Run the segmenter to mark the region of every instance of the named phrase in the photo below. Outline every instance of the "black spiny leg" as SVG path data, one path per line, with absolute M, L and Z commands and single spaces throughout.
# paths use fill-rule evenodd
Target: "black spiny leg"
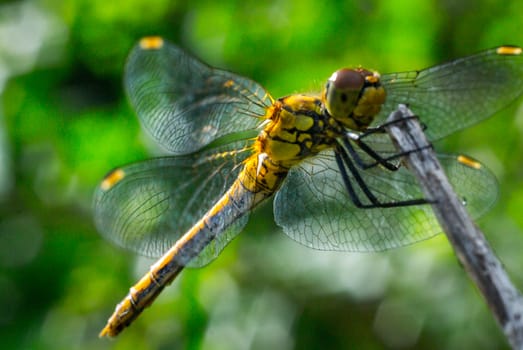
M 335 150 L 335 158 L 341 174 L 343 182 L 348 192 L 350 198 L 356 207 L 368 209 L 369 208 L 383 208 L 407 206 L 413 205 L 428 204 L 431 202 L 425 199 L 415 199 L 402 201 L 382 202 L 373 194 L 371 190 L 366 184 L 356 166 L 342 146 L 338 146 Z M 352 184 L 347 170 L 351 173 L 356 183 L 370 203 L 371 204 L 366 204 L 362 203 L 355 190 L 353 183 Z
M 388 157 L 383 157 L 371 148 L 364 140 L 366 138 L 374 134 L 386 134 L 386 128 L 391 125 L 403 122 L 407 119 L 418 118 L 417 116 L 412 116 L 385 123 L 377 127 L 367 129 L 364 133 L 360 134 L 348 132 L 343 139 L 343 144 L 356 164 L 362 169 L 368 169 L 380 165 L 391 171 L 396 171 L 400 167 L 390 162 L 410 153 L 433 146 L 429 145 L 422 148 L 403 153 L 396 153 Z M 355 150 L 351 142 L 353 142 L 375 162 L 366 163 Z

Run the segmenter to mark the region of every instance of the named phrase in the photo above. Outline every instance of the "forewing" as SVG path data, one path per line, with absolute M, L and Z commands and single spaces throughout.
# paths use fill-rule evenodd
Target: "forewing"
M 292 169 L 275 198 L 274 207 L 275 220 L 289 237 L 309 247 L 325 250 L 352 251 L 364 252 L 385 250 L 413 243 L 430 237 L 442 231 L 429 205 L 421 205 L 386 208 L 360 209 L 353 204 L 344 185 L 332 151 L 321 154 Z M 484 167 L 470 167 L 459 161 L 457 157 L 448 155 L 439 157 L 453 186 L 473 217 L 478 217 L 491 207 L 497 196 L 497 183 L 494 176 Z M 415 178 L 404 167 L 394 172 L 376 167 L 360 172 L 371 191 L 383 202 L 400 201 L 423 198 Z M 363 193 L 358 189 L 359 198 L 364 198 Z
M 96 226 L 105 238 L 123 247 L 140 254 L 151 257 L 158 257 L 168 249 L 214 205 L 236 179 L 237 174 L 241 169 L 243 160 L 250 152 L 238 145 L 238 150 L 216 149 L 211 153 L 203 153 L 187 156 L 156 158 L 132 164 L 113 170 L 102 182 L 95 192 L 94 203 L 94 213 Z M 247 220 L 247 216 L 221 234 L 209 245 L 191 265 L 202 266 L 217 256 L 223 248 L 241 229 Z
M 465 128 L 490 116 L 506 106 L 523 93 L 523 58 L 520 48 L 512 47 L 501 47 L 488 50 L 475 55 L 459 59 L 423 70 L 383 75 L 381 79 L 387 94 L 386 101 L 374 124 L 378 125 L 383 123 L 388 116 L 400 103 L 405 104 L 418 116 L 423 124 L 427 126 L 426 133 L 430 140 L 436 140 L 458 130 Z
M 125 87 L 131 103 L 143 126 L 156 141 L 167 150 L 175 154 L 187 154 L 198 150 L 220 137 L 255 128 L 265 114 L 266 108 L 271 105 L 271 98 L 261 86 L 253 81 L 226 71 L 211 68 L 172 44 L 160 38 L 144 38 L 131 52 L 125 68 Z M 155 40 L 152 46 L 151 40 Z

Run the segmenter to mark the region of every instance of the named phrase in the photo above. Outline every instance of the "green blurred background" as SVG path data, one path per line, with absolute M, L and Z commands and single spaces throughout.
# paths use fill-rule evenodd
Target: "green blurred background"
M 134 0 L 123 1 L 89 0 L 65 1 L 4 1 L 0 6 L 0 265 L 0 346 L 4 349 L 349 349 L 501 349 L 509 347 L 478 292 L 467 278 L 443 235 L 416 245 L 379 254 L 332 253 L 310 250 L 290 240 L 274 225 L 270 203 L 257 210 L 246 229 L 211 266 L 198 270 L 186 270 L 142 316 L 115 340 L 99 339 L 96 335 L 130 286 L 147 270 L 152 261 L 132 255 L 101 239 L 92 224 L 91 199 L 94 188 L 107 171 L 116 166 L 148 157 L 147 140 L 125 98 L 121 81 L 126 54 L 141 35 L 163 35 L 211 64 L 251 77 L 265 86 L 276 97 L 296 92 L 319 90 L 332 71 L 343 66 L 361 65 L 384 72 L 416 69 L 501 44 L 523 45 L 523 1 L 502 1 L 311 1 L 238 1 L 230 0 L 190 2 Z M 521 100 L 489 120 L 435 145 L 439 151 L 467 153 L 483 161 L 498 175 L 501 196 L 496 207 L 479 222 L 517 286 L 523 287 L 523 214 L 523 145 L 523 114 Z

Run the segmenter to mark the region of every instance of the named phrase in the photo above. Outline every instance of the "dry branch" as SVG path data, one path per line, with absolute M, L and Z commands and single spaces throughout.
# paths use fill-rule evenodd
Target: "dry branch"
M 388 122 L 393 122 L 386 128 L 400 153 L 405 153 L 404 160 L 407 166 L 416 176 L 426 197 L 431 200 L 434 212 L 443 230 L 446 234 L 459 260 L 486 300 L 494 316 L 503 330 L 513 349 L 523 349 L 523 298 L 510 280 L 500 261 L 495 255 L 482 233 L 471 220 L 463 204 L 456 196 L 431 147 L 425 147 L 429 144 L 416 118 L 412 118 L 413 114 L 406 106 L 400 105 L 397 110 L 389 116 Z

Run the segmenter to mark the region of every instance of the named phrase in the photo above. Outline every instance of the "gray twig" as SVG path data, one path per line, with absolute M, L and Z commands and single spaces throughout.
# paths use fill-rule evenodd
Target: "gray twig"
M 463 204 L 456 196 L 431 147 L 425 147 L 430 145 L 417 120 L 406 106 L 401 105 L 388 117 L 388 122 L 392 122 L 387 128 L 389 133 L 399 152 L 405 153 L 404 160 L 407 166 L 416 176 L 426 197 L 431 200 L 434 213 L 447 236 L 459 260 L 473 281 L 482 293 L 497 321 L 503 330 L 513 349 L 523 349 L 523 299 L 521 295 L 511 282 L 501 263 L 495 255 L 482 233 L 471 220 Z

